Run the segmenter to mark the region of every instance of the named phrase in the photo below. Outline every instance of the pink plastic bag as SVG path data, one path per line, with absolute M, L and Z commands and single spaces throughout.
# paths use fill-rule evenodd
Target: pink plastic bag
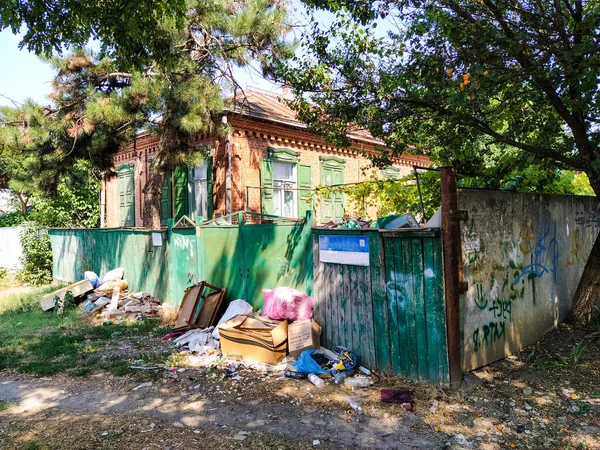
M 286 287 L 279 287 L 272 289 L 262 289 L 265 297 L 262 311 L 262 315 L 274 319 L 287 319 L 291 321 L 310 319 L 312 316 L 312 311 L 314 300 L 306 294 L 298 290 Z

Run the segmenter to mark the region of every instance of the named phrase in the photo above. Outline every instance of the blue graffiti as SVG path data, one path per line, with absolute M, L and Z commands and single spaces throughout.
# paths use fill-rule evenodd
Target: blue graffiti
M 547 273 L 551 273 L 553 277 L 553 283 L 556 283 L 556 272 L 558 265 L 559 253 L 559 249 L 556 237 L 556 222 L 553 223 L 553 227 L 550 223 L 543 220 L 540 229 L 541 231 L 537 240 L 535 247 L 532 251 L 532 263 L 524 267 L 514 281 L 515 286 L 524 276 L 533 277 L 540 277 Z

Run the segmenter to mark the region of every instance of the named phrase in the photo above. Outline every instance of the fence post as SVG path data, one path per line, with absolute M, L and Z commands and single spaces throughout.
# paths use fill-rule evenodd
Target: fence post
M 460 226 L 458 208 L 455 170 L 451 167 L 441 167 L 442 233 L 443 255 L 444 288 L 446 307 L 446 321 L 450 382 L 452 388 L 459 388 L 462 381 L 461 343 L 459 309 L 459 269 L 461 245 L 460 240 Z

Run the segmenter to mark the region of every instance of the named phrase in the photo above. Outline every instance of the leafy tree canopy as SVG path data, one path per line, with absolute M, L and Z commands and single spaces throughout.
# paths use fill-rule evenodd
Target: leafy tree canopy
M 132 70 L 125 70 L 119 60 L 102 57 L 83 50 L 76 50 L 65 58 L 50 58 L 58 71 L 52 96 L 55 106 L 46 108 L 30 103 L 20 108 L 6 109 L 0 112 L 0 120 L 5 126 L 0 132 L 0 144 L 16 149 L 24 155 L 28 170 L 40 188 L 55 192 L 62 174 L 70 171 L 79 160 L 87 160 L 96 169 L 110 171 L 113 165 L 112 156 L 126 144 L 135 140 L 136 133 L 142 128 L 158 135 L 160 140 L 152 165 L 152 175 L 144 189 L 144 225 L 160 227 L 159 208 L 165 172 L 185 163 L 198 154 L 195 144 L 199 134 L 215 130 L 216 120 L 224 108 L 222 89 L 240 89 L 233 74 L 233 68 L 257 63 L 265 74 L 269 75 L 273 60 L 289 57 L 293 47 L 285 41 L 289 26 L 284 5 L 272 0 L 220 0 L 202 1 L 188 1 L 182 27 L 172 20 L 165 29 L 169 47 L 168 56 Z
M 100 42 L 103 55 L 118 58 L 122 64 L 143 64 L 155 59 L 162 59 L 170 53 L 170 43 L 169 28 L 174 23 L 182 26 L 188 4 L 185 0 L 148 0 L 143 2 L 131 0 L 112 0 L 99 2 L 95 0 L 62 0 L 58 1 L 30 0 L 14 0 L 0 3 L 0 29 L 10 28 L 13 33 L 24 32 L 20 46 L 36 53 L 49 55 L 55 52 L 60 53 L 70 46 L 83 47 L 93 39 Z
M 452 164 L 465 173 L 481 173 L 482 168 L 503 166 L 505 171 L 528 167 L 571 169 L 586 173 L 595 192 L 600 194 L 600 95 L 600 7 L 597 1 L 574 0 L 557 2 L 488 0 L 452 1 L 389 0 L 369 2 L 351 0 L 308 0 L 309 5 L 326 8 L 335 13 L 336 17 L 330 29 L 324 30 L 315 25 L 302 42 L 306 52 L 290 65 L 280 67 L 283 78 L 293 85 L 300 98 L 295 104 L 301 119 L 309 123 L 314 130 L 339 143 L 347 143 L 346 133 L 350 127 L 367 128 L 375 136 L 383 139 L 393 152 L 423 151 L 439 163 Z M 330 120 L 322 121 L 323 113 Z

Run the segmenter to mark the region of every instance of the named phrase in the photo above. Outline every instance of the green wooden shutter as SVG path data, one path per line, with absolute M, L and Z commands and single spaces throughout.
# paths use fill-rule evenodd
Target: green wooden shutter
M 214 201 L 213 197 L 214 191 L 214 182 L 213 165 L 213 161 L 212 156 L 209 156 L 206 161 L 207 171 L 207 218 L 205 218 L 209 220 L 213 218 L 214 212 Z
M 125 185 L 125 177 L 119 173 L 118 179 L 119 199 L 119 225 L 124 226 L 126 218 L 127 213 L 126 208 L 126 203 L 125 196 L 126 198 Z
M 333 207 L 333 214 L 334 220 L 338 221 L 343 219 L 344 212 L 343 195 L 340 191 L 340 193 L 335 193 L 332 195 Z M 333 174 L 333 184 L 337 185 L 344 184 L 344 171 L 343 167 L 338 169 L 334 169 Z
M 273 188 L 273 176 L 272 161 L 273 160 L 266 158 L 261 161 L 261 185 L 263 188 L 267 187 L 267 189 L 261 189 L 262 207 L 262 214 L 274 214 L 273 193 L 273 189 L 268 189 L 269 187 Z
M 321 206 L 321 223 L 327 223 L 333 220 L 333 204 L 331 196 L 322 199 Z M 333 184 L 333 169 L 329 167 L 321 166 L 321 186 L 328 186 Z
M 187 167 L 176 167 L 174 174 L 174 217 L 175 221 L 180 220 L 185 214 L 185 216 L 189 215 L 188 190 L 188 171 Z
M 163 186 L 161 198 L 160 213 L 161 225 L 167 226 L 168 220 L 171 216 L 171 173 L 167 173 L 165 177 L 165 181 Z
M 297 168 L 298 182 L 298 187 L 301 189 L 312 189 L 312 167 L 309 165 L 299 164 Z M 306 215 L 306 211 L 312 210 L 312 202 L 311 191 L 300 190 L 298 193 L 298 218 L 303 219 Z
M 341 185 L 345 183 L 344 168 L 345 161 L 341 158 L 320 156 L 321 164 L 321 184 L 324 186 Z M 328 198 L 324 198 L 321 204 L 321 222 L 326 223 L 332 220 L 337 221 L 342 220 L 344 212 L 343 197 L 343 193 L 331 193 Z
M 119 197 L 119 221 L 121 226 L 134 226 L 135 222 L 135 212 L 134 207 L 135 205 L 133 167 L 132 166 L 120 168 L 118 177 Z

